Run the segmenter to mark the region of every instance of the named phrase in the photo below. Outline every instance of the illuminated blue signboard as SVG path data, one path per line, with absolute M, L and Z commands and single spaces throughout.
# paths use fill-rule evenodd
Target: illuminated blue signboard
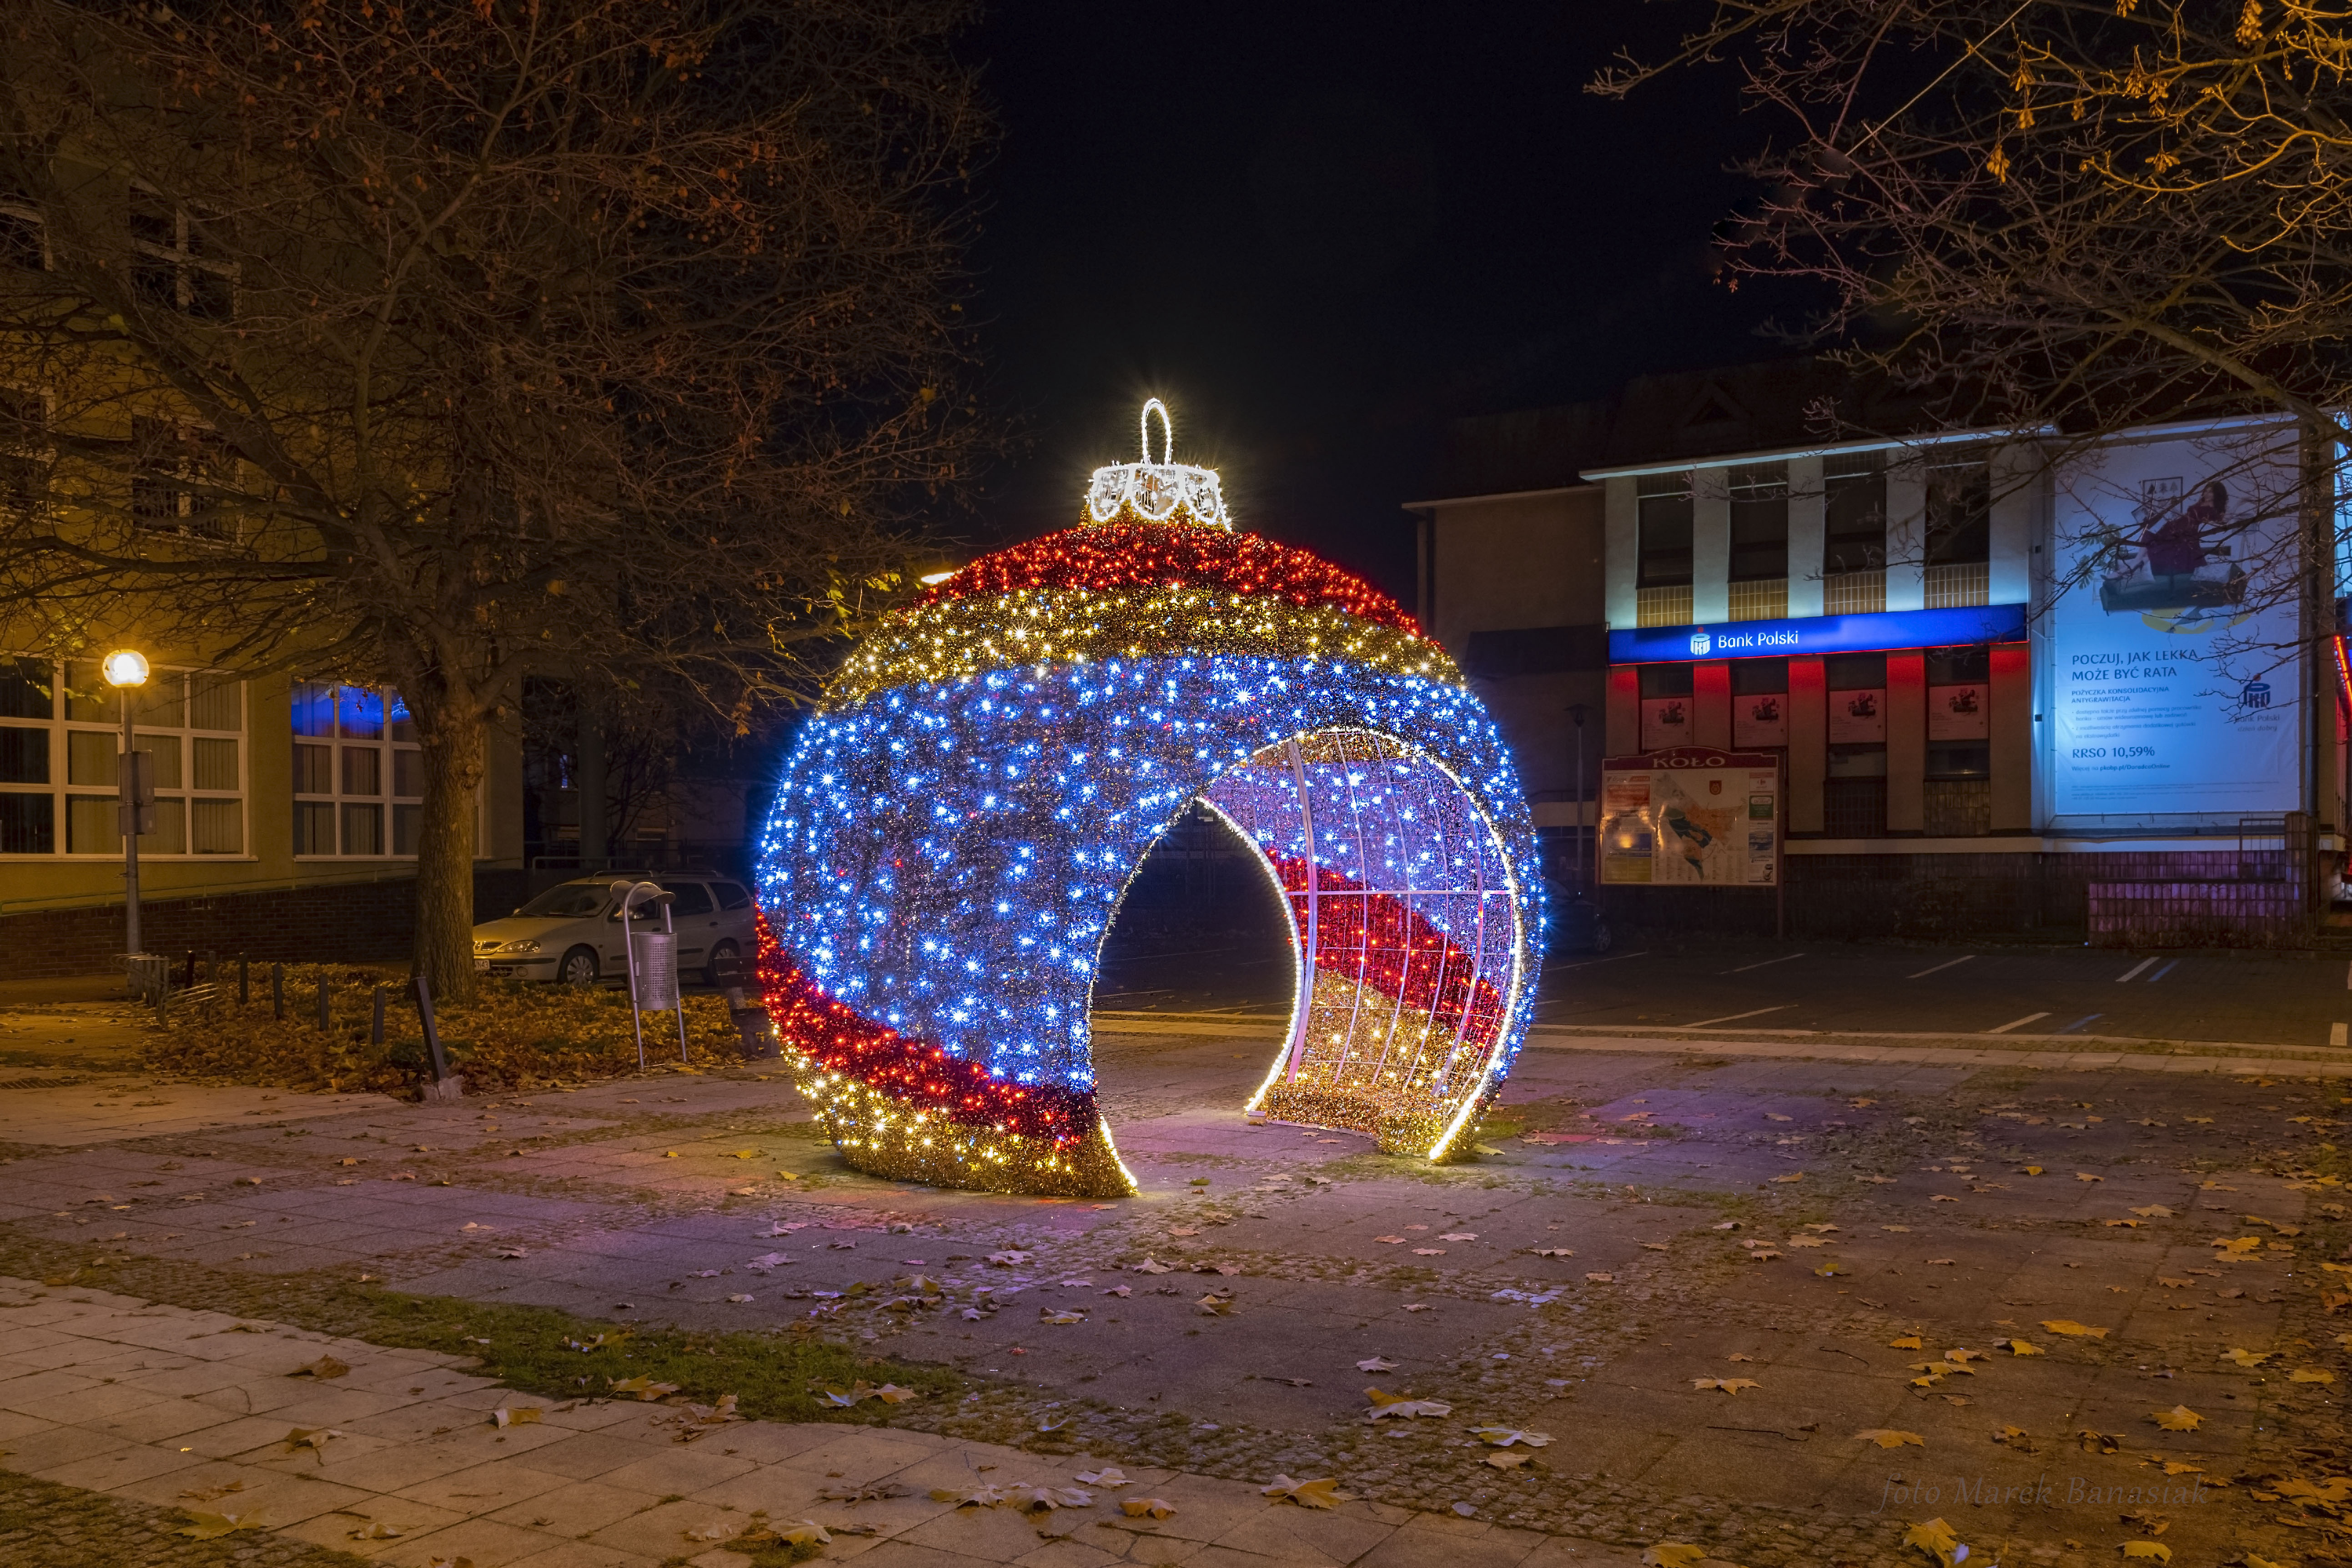
M 1613 664 L 1870 652 L 2022 640 L 2026 635 L 2027 605 L 2016 604 L 1612 630 L 1609 634 L 1609 660 Z

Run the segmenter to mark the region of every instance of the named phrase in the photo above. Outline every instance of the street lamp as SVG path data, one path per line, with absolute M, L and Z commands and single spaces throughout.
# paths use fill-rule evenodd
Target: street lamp
M 121 649 L 109 653 L 100 665 L 105 680 L 121 693 L 122 750 L 118 767 L 119 822 L 124 844 L 127 953 L 134 958 L 142 952 L 137 848 L 138 836 L 152 827 L 153 796 L 147 755 L 135 750 L 132 690 L 147 682 L 151 669 L 147 658 L 136 650 Z

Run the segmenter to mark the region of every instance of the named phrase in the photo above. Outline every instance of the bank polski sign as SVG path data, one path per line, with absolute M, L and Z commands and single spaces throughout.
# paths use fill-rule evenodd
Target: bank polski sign
M 2058 582 L 2051 610 L 2045 757 L 2054 817 L 2103 819 L 2270 815 L 2303 806 L 2303 723 L 2295 435 L 2288 426 L 2105 447 L 2063 466 L 2056 478 L 2053 536 Z
M 1615 629 L 1609 633 L 1609 660 L 1613 664 L 1719 659 L 1895 650 L 2019 640 L 2026 636 L 2027 605 L 2018 604 L 1697 625 Z

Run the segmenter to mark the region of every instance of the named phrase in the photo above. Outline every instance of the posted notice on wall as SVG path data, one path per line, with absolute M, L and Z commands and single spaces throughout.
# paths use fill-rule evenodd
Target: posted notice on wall
M 2060 587 L 2052 607 L 2049 748 L 2053 816 L 2135 818 L 2277 814 L 2300 808 L 2303 676 L 2297 573 L 2295 450 L 2291 426 L 2105 447 L 2066 466 L 2057 474 L 2053 534 Z
M 1780 855 L 1779 767 L 1774 756 L 1689 747 L 1603 760 L 1599 835 L 1601 880 L 1605 884 L 1664 884 L 1769 887 L 1777 880 Z

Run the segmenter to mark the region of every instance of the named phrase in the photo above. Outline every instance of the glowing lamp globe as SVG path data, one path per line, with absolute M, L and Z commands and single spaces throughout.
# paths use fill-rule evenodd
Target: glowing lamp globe
M 150 664 L 143 655 L 135 650 L 123 649 L 108 653 L 101 662 L 101 674 L 110 685 L 119 688 L 139 687 L 144 684 L 150 674 Z
M 1441 1161 L 1457 1152 L 1512 1066 L 1528 1026 L 1544 929 L 1536 836 L 1517 775 L 1496 725 L 1451 659 L 1391 598 L 1321 558 L 1233 528 L 1214 473 L 1151 451 L 1149 403 L 1141 459 L 1097 470 L 1077 527 L 980 558 L 929 588 L 856 647 L 793 750 L 760 845 L 760 982 L 797 1083 L 847 1164 L 892 1178 L 1030 1194 L 1110 1196 L 1134 1190 L 1097 1104 L 1089 1012 L 1100 952 L 1127 889 L 1155 842 L 1196 803 L 1221 816 L 1250 847 L 1290 912 L 1297 984 L 1292 1014 L 1255 1093 L 1233 1113 L 1372 1134 L 1384 1152 Z

